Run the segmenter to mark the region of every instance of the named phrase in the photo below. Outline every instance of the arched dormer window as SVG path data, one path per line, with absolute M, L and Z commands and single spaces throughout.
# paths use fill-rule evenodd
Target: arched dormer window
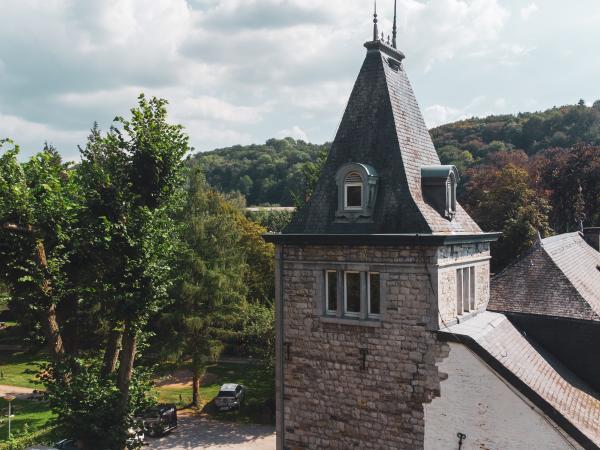
M 458 180 L 458 172 L 455 166 L 448 165 L 444 166 L 426 166 L 421 168 L 421 176 L 423 199 L 448 220 L 452 220 L 456 213 L 457 202 L 456 199 L 456 192 Z
M 336 174 L 336 181 L 338 188 L 338 209 L 335 217 L 340 221 L 348 221 L 369 220 L 372 215 L 377 193 L 377 185 L 378 177 L 374 168 L 365 164 L 355 163 L 349 163 L 341 167 Z
M 360 210 L 363 206 L 363 183 L 361 175 L 357 172 L 349 172 L 344 179 L 344 210 Z

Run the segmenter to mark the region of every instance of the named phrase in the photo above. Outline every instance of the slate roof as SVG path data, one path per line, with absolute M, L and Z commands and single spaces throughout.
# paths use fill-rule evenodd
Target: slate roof
M 600 322 L 600 258 L 600 254 L 589 245 L 579 233 L 568 233 L 544 239 L 538 242 L 520 259 L 492 278 L 490 298 L 488 309 L 508 313 L 532 314 Z
M 546 414 L 565 431 L 586 448 L 600 448 L 600 397 L 573 374 L 549 355 L 537 348 L 522 335 L 504 315 L 487 311 L 461 323 L 453 325 L 439 332 L 440 337 L 467 345 L 502 377 L 516 388 Z
M 314 193 L 305 207 L 298 212 L 283 234 L 392 234 L 413 233 L 436 234 L 483 234 L 477 225 L 458 204 L 455 219 L 449 221 L 423 200 L 421 188 L 421 167 L 439 165 L 440 161 L 433 144 L 402 63 L 404 57 L 402 53 L 380 41 L 365 43 L 368 50 L 338 130 Z M 336 223 L 335 214 L 337 207 L 337 187 L 335 177 L 337 170 L 346 163 L 361 163 L 373 166 L 380 176 L 379 185 L 372 223 Z

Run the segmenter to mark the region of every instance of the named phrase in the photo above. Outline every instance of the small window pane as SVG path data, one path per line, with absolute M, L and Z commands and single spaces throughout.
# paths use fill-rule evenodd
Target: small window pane
M 475 310 L 476 305 L 476 301 L 475 282 L 475 267 L 470 267 L 470 294 L 471 310 Z
M 369 273 L 369 314 L 374 315 L 380 315 L 380 277 L 379 273 Z
M 462 269 L 457 269 L 456 273 L 457 281 L 456 285 L 457 287 L 457 292 L 456 296 L 457 300 L 457 314 L 460 315 L 463 313 L 463 304 L 462 306 L 463 290 Z
M 345 279 L 346 309 L 345 307 L 346 313 L 356 314 L 360 313 L 360 273 L 348 272 L 345 275 Z
M 349 207 L 358 207 L 358 208 L 362 207 L 362 186 L 355 186 L 349 185 L 351 186 L 346 186 L 346 206 Z
M 333 271 L 328 271 L 326 280 L 327 304 L 327 313 L 335 313 L 337 310 L 337 272 Z

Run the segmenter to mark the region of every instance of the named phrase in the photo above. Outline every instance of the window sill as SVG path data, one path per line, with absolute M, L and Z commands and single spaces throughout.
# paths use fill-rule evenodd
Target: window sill
M 344 317 L 338 318 L 339 317 L 321 316 L 319 320 L 323 323 L 335 324 L 356 326 L 371 327 L 381 327 L 382 325 L 381 319 L 365 319 Z

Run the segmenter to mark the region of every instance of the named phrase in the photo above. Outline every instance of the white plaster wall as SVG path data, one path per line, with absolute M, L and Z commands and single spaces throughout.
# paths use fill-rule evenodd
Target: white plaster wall
M 496 376 L 488 366 L 461 344 L 450 343 L 450 355 L 439 365 L 440 371 L 448 374 L 448 379 L 441 383 L 441 397 L 436 398 L 429 404 L 424 405 L 425 413 L 425 450 L 449 450 L 458 449 L 457 433 L 462 432 L 468 436 L 463 443 L 462 450 L 556 450 L 582 448 L 578 445 L 570 443 L 543 418 L 539 411 L 525 399 L 515 392 Z

